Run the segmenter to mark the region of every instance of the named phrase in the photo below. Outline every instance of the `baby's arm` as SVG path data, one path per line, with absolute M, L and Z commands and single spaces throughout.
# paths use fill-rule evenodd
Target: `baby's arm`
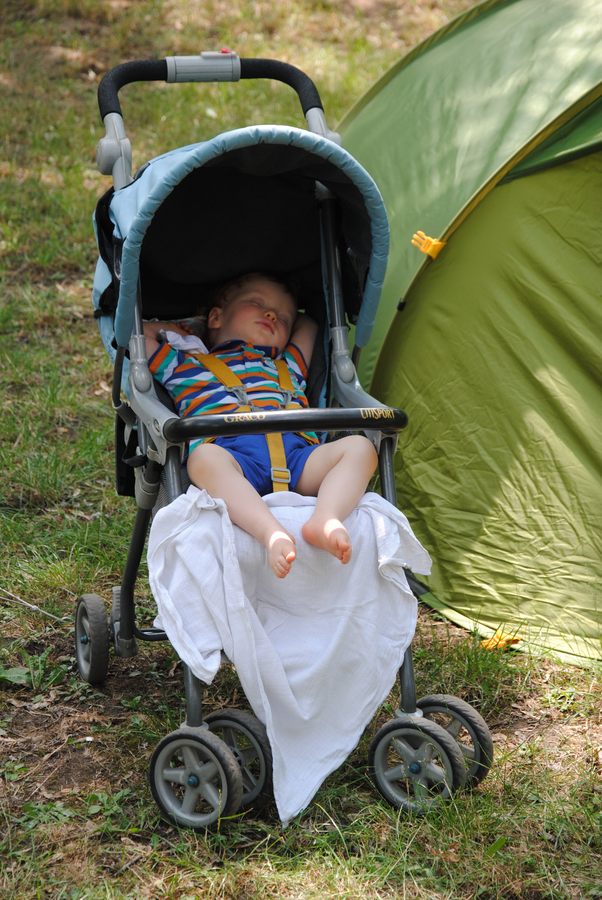
M 159 332 L 168 330 L 176 332 L 180 334 L 185 335 L 189 333 L 185 328 L 178 324 L 173 322 L 157 321 L 143 322 L 143 328 L 145 339 L 147 357 L 151 357 L 154 352 L 159 348 Z
M 316 322 L 310 317 L 304 314 L 300 314 L 295 321 L 291 335 L 290 342 L 296 345 L 301 350 L 308 368 L 310 363 L 318 327 Z

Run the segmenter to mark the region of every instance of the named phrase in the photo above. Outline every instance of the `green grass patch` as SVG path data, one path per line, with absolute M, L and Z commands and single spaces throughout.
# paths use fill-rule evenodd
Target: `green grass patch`
M 579 671 L 509 652 L 486 652 L 478 640 L 423 610 L 414 650 L 418 694 L 451 693 L 473 702 L 492 728 L 496 753 L 494 768 L 481 786 L 421 818 L 389 808 L 374 790 L 367 768 L 368 745 L 378 725 L 392 716 L 400 700 L 395 690 L 347 762 L 327 780 L 308 809 L 283 831 L 273 808 L 232 818 L 209 836 L 178 830 L 161 821 L 147 786 L 147 766 L 155 744 L 184 719 L 181 668 L 168 645 L 143 645 L 135 659 L 111 659 L 108 682 L 100 691 L 77 678 L 71 620 L 77 595 L 93 591 L 109 600 L 111 586 L 120 582 L 134 515 L 133 503 L 114 495 L 113 420 L 110 402 L 111 368 L 92 317 L 90 297 L 96 254 L 90 219 L 96 202 L 110 184 L 94 168 L 95 145 L 101 134 L 95 95 L 101 75 L 120 61 L 231 46 L 242 55 L 279 57 L 303 68 L 317 81 L 331 126 L 402 52 L 470 3 L 465 0 L 442 2 L 353 2 L 345 6 L 324 0 L 296 0 L 292 3 L 146 0 L 102 3 L 97 0 L 6 0 L 0 25 L 0 117 L 0 265 L 0 377 L 4 413 L 0 441 L 0 655 L 0 896 L 18 898 L 279 898 L 565 898 L 600 897 L 600 673 Z M 137 166 L 165 150 L 255 122 L 303 124 L 296 96 L 284 85 L 250 81 L 236 85 L 131 85 L 122 92 L 123 108 Z M 210 708 L 246 705 L 236 674 L 225 665 L 209 693 Z M 143 570 L 138 585 L 139 612 L 145 625 L 153 620 L 153 606 Z

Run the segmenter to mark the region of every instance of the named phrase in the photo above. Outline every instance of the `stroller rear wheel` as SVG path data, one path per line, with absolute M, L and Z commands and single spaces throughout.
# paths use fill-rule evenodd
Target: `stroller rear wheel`
M 385 799 L 395 807 L 422 814 L 463 786 L 465 781 L 466 771 L 463 755 L 454 739 L 444 728 L 428 719 L 402 716 L 385 724 L 374 737 L 369 752 L 369 762 L 376 787 Z
M 81 677 L 86 682 L 93 685 L 100 685 L 104 683 L 108 672 L 109 656 L 109 628 L 103 600 L 97 594 L 84 594 L 77 601 L 75 617 L 75 650 L 78 669 Z
M 194 733 L 183 730 L 172 732 L 160 741 L 154 752 L 150 763 L 149 776 L 151 791 L 163 815 L 174 824 L 198 830 L 205 830 L 215 825 L 223 817 L 233 815 L 239 809 L 243 792 L 242 774 L 236 758 L 228 746 L 219 738 L 207 729 L 200 729 Z
M 272 774 L 272 754 L 265 726 L 253 715 L 247 711 L 235 709 L 227 709 L 211 713 L 204 718 L 213 734 L 218 735 L 234 753 L 241 770 L 243 785 L 243 792 L 240 808 L 243 809 L 266 800 L 271 796 Z
M 480 714 L 468 703 L 452 695 L 430 695 L 417 701 L 416 705 L 423 713 L 426 718 L 439 724 L 455 739 L 464 757 L 466 769 L 466 788 L 474 787 L 484 779 L 490 770 L 493 760 L 493 742 L 488 726 Z

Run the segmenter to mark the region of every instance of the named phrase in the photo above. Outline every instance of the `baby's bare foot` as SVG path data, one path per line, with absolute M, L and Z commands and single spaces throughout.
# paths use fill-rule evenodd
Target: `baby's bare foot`
M 324 521 L 312 516 L 303 526 L 302 533 L 305 540 L 312 545 L 325 550 L 340 560 L 341 564 L 346 564 L 351 560 L 352 548 L 349 534 L 343 524 L 337 519 L 331 518 Z
M 268 556 L 268 562 L 277 577 L 282 578 L 286 577 L 290 571 L 292 564 L 296 557 L 295 542 L 293 536 L 284 531 L 275 531 L 268 538 L 266 545 Z

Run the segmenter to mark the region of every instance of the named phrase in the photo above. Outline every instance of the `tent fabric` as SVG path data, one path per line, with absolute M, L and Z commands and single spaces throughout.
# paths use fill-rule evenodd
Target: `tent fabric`
M 602 99 L 595 102 L 538 147 L 507 174 L 506 180 L 517 177 L 521 177 L 527 174 L 553 165 L 557 165 L 579 156 L 586 155 L 597 150 L 602 150 Z
M 409 423 L 401 438 L 395 467 L 400 503 L 435 562 L 422 598 L 454 621 L 488 636 L 498 630 L 519 636 L 523 648 L 583 664 L 602 658 L 602 458 L 600 329 L 602 325 L 600 211 L 602 192 L 602 40 L 598 0 L 502 1 L 478 5 L 409 54 L 356 107 L 341 126 L 344 145 L 371 171 L 383 193 L 392 231 L 391 257 L 374 331 L 360 363 L 360 376 L 376 397 L 408 411 Z M 417 229 L 448 241 L 436 260 L 430 260 L 409 245 Z
M 600 657 L 602 617 L 602 469 L 601 362 L 599 340 L 602 307 L 598 213 L 602 187 L 602 157 L 598 153 L 496 188 L 465 223 L 446 250 L 445 266 L 432 266 L 410 291 L 408 303 L 387 336 L 373 386 L 374 394 L 391 405 L 403 398 L 410 421 L 402 440 L 397 471 L 399 502 L 434 559 L 430 601 L 459 624 L 476 626 L 486 634 L 499 628 L 516 634 L 534 649 L 547 648 L 572 660 Z
M 447 237 L 463 212 L 470 210 L 480 194 L 507 173 L 509 161 L 515 162 L 548 136 L 550 126 L 556 131 L 558 116 L 570 118 L 602 94 L 602 22 L 599 0 L 505 0 L 485 3 L 458 18 L 394 67 L 345 118 L 339 127 L 345 147 L 371 172 L 383 195 L 391 229 L 390 260 L 372 337 L 363 353 L 359 367 L 360 378 L 368 385 L 377 364 L 379 350 L 396 312 L 398 302 L 426 262 L 424 256 L 410 245 L 412 234 L 419 229 L 436 238 Z

